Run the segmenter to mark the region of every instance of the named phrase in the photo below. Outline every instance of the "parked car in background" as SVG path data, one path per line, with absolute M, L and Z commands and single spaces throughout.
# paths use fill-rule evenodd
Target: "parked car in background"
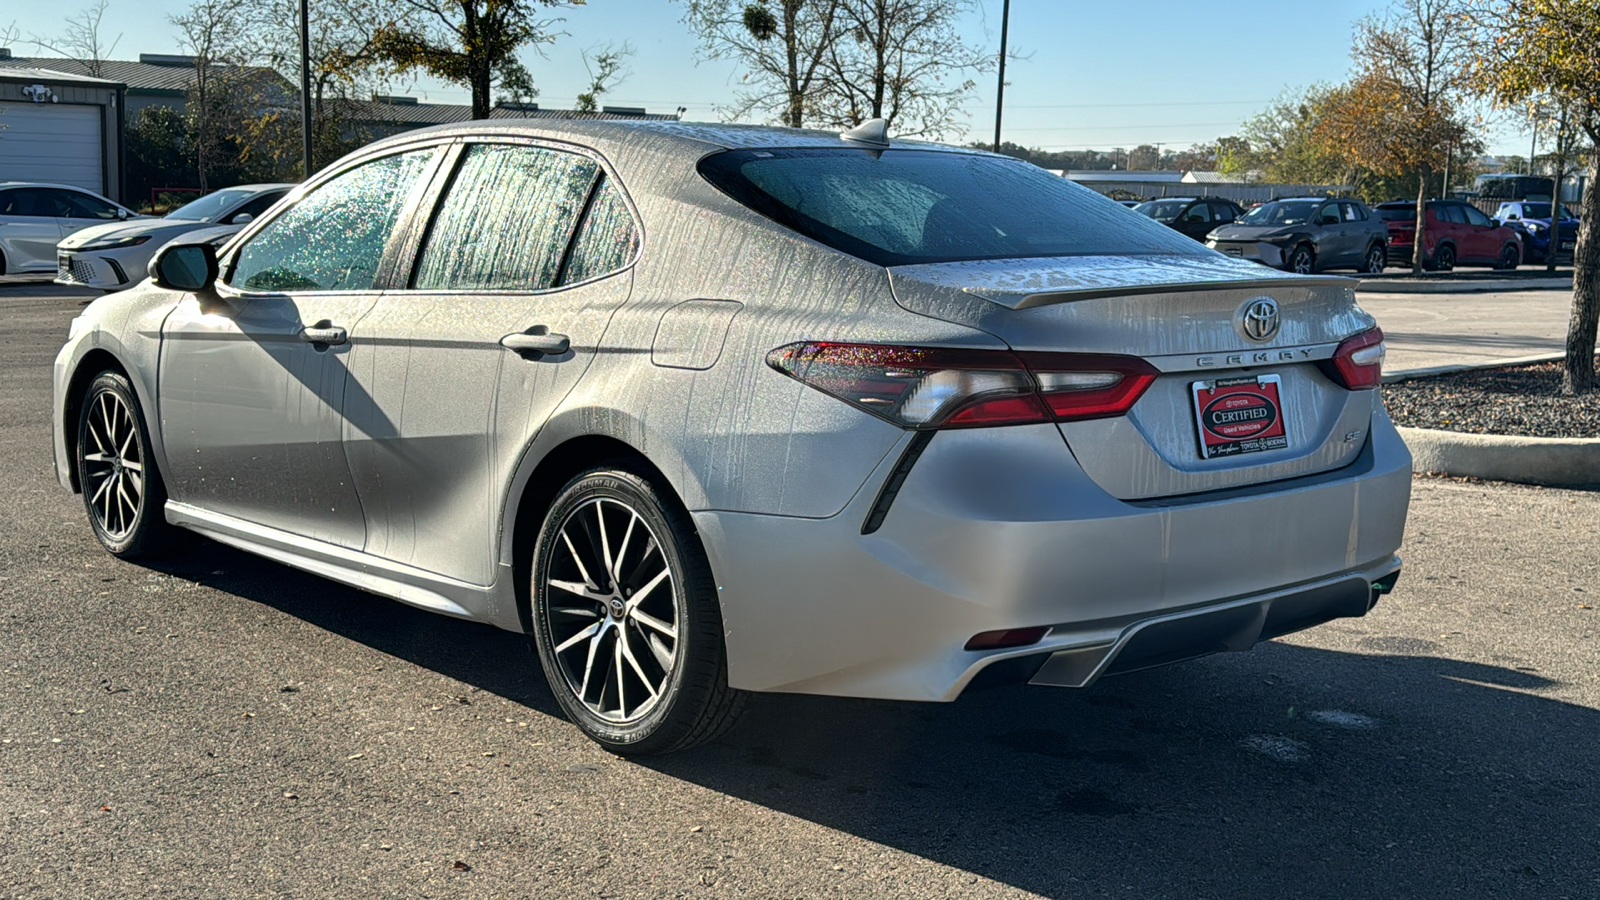
M 1431 200 L 1426 203 L 1425 251 L 1423 262 L 1424 269 L 1448 271 L 1459 265 L 1490 266 L 1499 269 L 1515 269 L 1523 259 L 1522 239 L 1513 228 L 1500 224 L 1470 204 L 1456 200 Z M 1389 230 L 1390 262 L 1395 265 L 1412 265 L 1415 236 L 1415 201 L 1397 200 L 1377 205 L 1377 213 Z
M 1236 222 L 1216 229 L 1207 236 L 1206 245 L 1228 255 L 1303 274 L 1347 267 L 1366 273 L 1380 273 L 1386 263 L 1388 232 L 1383 223 L 1362 201 L 1343 198 L 1293 198 L 1270 201 L 1245 212 Z
M 170 240 L 199 229 L 228 226 L 235 232 L 263 213 L 295 185 L 285 183 L 238 186 L 215 191 L 174 210 L 163 217 L 100 225 L 83 229 L 61 240 L 56 247 L 57 283 L 88 286 L 110 291 L 123 289 L 144 279 L 149 261 L 158 249 Z
M 1208 233 L 1220 225 L 1233 222 L 1243 214 L 1243 209 L 1233 201 L 1219 198 L 1164 198 L 1135 205 L 1135 210 L 1198 241 L 1204 241 Z
M 1551 246 L 1552 235 L 1551 218 L 1551 203 L 1540 201 L 1512 201 L 1499 204 L 1495 218 L 1519 233 L 1522 239 L 1524 261 L 1532 263 L 1545 262 Z M 1559 204 L 1560 222 L 1555 251 L 1558 259 L 1570 259 L 1575 248 L 1580 221 L 1565 204 Z
M 1011 157 L 885 137 L 883 120 L 840 134 L 749 126 L 519 119 L 417 130 L 369 145 L 329 167 L 224 245 L 171 242 L 154 257 L 151 280 L 88 304 L 54 362 L 53 445 L 60 484 L 81 494 L 89 528 L 110 554 L 130 558 L 174 550 L 173 525 L 422 608 L 529 635 L 555 702 L 590 738 L 621 754 L 659 753 L 712 739 L 735 719 L 749 690 L 950 702 L 980 677 L 1066 687 L 1255 643 L 1337 618 L 1365 615 L 1394 584 L 1411 486 L 1411 456 L 1382 408 L 1383 335 L 1341 278 L 1285 278 L 1213 252 L 1078 185 Z
M 56 247 L 63 238 L 92 226 L 146 218 L 98 194 L 70 185 L 44 183 L 0 182 L 0 275 L 52 271 L 56 266 Z
M 1144 201 L 1123 199 L 1116 201 L 1121 205 L 1131 208 L 1137 207 Z

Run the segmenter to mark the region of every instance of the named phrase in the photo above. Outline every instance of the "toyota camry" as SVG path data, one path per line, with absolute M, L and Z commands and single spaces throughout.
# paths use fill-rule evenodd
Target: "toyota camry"
M 1088 190 L 1013 158 L 889 137 L 880 120 L 840 133 L 679 123 L 498 120 L 408 133 L 366 147 L 312 178 L 225 244 L 170 243 L 151 261 L 151 281 L 92 303 L 74 323 L 54 367 L 54 446 L 61 485 L 81 494 L 92 531 L 111 554 L 132 559 L 171 550 L 176 527 L 422 608 L 527 634 L 556 700 L 581 731 L 615 752 L 641 754 L 689 747 L 726 729 L 750 692 L 770 691 L 948 702 L 979 682 L 1012 680 L 1082 689 L 1105 677 L 1234 649 L 1340 617 L 1363 616 L 1396 582 L 1412 460 L 1381 406 L 1382 335 L 1344 278 L 1286 274 L 1222 255 Z

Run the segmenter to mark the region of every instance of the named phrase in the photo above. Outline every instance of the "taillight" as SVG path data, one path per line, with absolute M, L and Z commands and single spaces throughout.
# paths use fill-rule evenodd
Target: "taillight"
M 768 363 L 775 369 L 872 414 L 905 428 L 980 427 L 1107 417 L 1125 414 L 1159 373 L 1145 361 L 1130 357 L 939 348 L 887 345 L 804 342 L 778 348 L 767 356 Z
M 1377 327 L 1344 340 L 1336 349 L 1331 361 L 1333 370 L 1328 373 L 1338 383 L 1350 390 L 1372 389 L 1381 385 L 1382 365 L 1385 355 L 1384 337 L 1381 329 Z

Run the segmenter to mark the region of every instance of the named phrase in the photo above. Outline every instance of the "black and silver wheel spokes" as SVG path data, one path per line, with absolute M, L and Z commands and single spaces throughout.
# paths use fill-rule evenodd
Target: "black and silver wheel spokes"
M 670 679 L 677 659 L 679 618 L 671 567 L 648 523 L 629 505 L 613 499 L 594 499 L 573 510 L 561 524 L 546 570 L 545 623 L 557 661 L 569 688 L 590 711 L 605 720 L 620 723 L 636 719 L 657 705 Z
M 90 499 L 88 504 L 100 529 L 113 540 L 121 540 L 130 534 L 137 521 L 144 497 L 144 462 L 132 410 L 114 393 L 107 391 L 95 395 L 87 421 L 87 434 L 83 439 L 84 489 Z

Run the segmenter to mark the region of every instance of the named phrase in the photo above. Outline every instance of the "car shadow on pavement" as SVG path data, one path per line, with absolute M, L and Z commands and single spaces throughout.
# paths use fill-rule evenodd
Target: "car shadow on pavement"
M 1104 681 L 1085 691 L 1017 686 L 970 693 L 954 704 L 912 704 L 789 695 L 760 695 L 739 727 L 712 745 L 638 763 L 662 774 L 960 870 L 954 883 L 926 886 L 930 894 L 960 896 L 978 876 L 1051 898 L 1104 894 L 1135 897 L 1593 897 L 1599 895 L 1600 711 L 1536 695 L 1560 686 L 1535 672 L 1451 659 L 1431 640 L 1395 636 L 1362 638 L 1358 654 L 1283 642 Z M 520 636 L 415 610 L 212 544 L 203 563 L 178 563 L 160 568 L 269 606 L 336 634 L 555 717 L 560 715 Z M 895 863 L 816 846 L 817 865 L 855 869 Z

